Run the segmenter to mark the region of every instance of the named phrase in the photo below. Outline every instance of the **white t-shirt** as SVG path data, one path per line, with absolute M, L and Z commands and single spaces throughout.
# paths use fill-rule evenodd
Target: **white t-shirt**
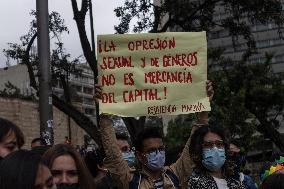
M 227 185 L 227 181 L 225 179 L 221 179 L 219 178 L 213 177 L 217 185 L 218 189 L 229 189 Z

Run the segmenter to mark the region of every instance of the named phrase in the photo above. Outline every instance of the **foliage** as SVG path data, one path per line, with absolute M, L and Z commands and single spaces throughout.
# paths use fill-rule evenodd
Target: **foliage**
M 151 117 L 147 117 L 145 124 L 145 127 L 157 127 L 162 128 L 163 126 L 163 122 L 161 117 L 153 116 L 149 116 Z
M 241 141 L 246 151 L 257 142 L 256 130 L 268 137 L 284 152 L 284 141 L 276 129 L 279 125 L 279 119 L 283 113 L 283 74 L 273 74 L 270 62 L 271 56 L 267 54 L 267 61 L 259 64 L 248 64 L 247 59 L 257 51 L 255 41 L 250 26 L 253 24 L 269 24 L 273 23 L 277 25 L 280 39 L 282 35 L 281 29 L 284 22 L 284 17 L 280 0 L 202 0 L 195 1 L 181 0 L 162 0 L 158 1 L 142 0 L 126 0 L 124 6 L 117 8 L 115 11 L 121 22 L 115 28 L 118 33 L 126 33 L 130 31 L 130 25 L 132 20 L 138 21 L 133 27 L 134 32 L 148 31 L 153 32 L 178 31 L 211 31 L 224 29 L 228 31 L 234 47 L 241 41 L 246 43 L 247 48 L 240 61 L 233 61 L 222 56 L 224 49 L 208 49 L 208 56 L 213 64 L 209 65 L 209 77 L 214 83 L 215 94 L 213 106 L 213 111 L 211 112 L 212 122 L 227 128 L 231 130 L 232 137 L 237 138 Z M 218 20 L 214 19 L 214 15 L 218 14 L 222 19 Z M 178 137 L 173 136 L 172 144 Z M 173 121 L 173 125 L 178 124 Z
M 80 63 L 80 57 L 74 59 L 70 61 L 70 54 L 66 53 L 62 42 L 61 41 L 61 35 L 65 32 L 69 32 L 67 27 L 65 26 L 64 21 L 61 17 L 59 13 L 55 12 L 51 12 L 49 16 L 49 28 L 51 35 L 51 39 L 55 39 L 56 42 L 54 44 L 55 48 L 52 50 L 51 57 L 52 83 L 53 86 L 56 85 L 57 81 L 61 81 L 61 83 L 66 82 L 68 78 L 67 78 L 70 73 L 77 75 L 81 74 L 80 70 L 76 69 L 76 64 Z M 28 52 L 26 48 L 29 44 L 33 42 L 34 37 L 37 35 L 36 24 L 36 13 L 33 9 L 30 13 L 30 15 L 35 17 L 30 23 L 30 28 L 27 34 L 20 37 L 21 44 L 12 43 L 8 43 L 9 47 L 8 49 L 4 49 L 3 52 L 9 57 L 31 66 L 34 77 L 34 80 L 36 80 L 36 76 L 38 76 L 39 64 L 38 57 L 36 52 L 29 52 L 33 50 L 31 50 Z M 37 81 L 33 81 L 36 83 L 36 86 L 31 86 L 37 90 L 38 86 Z M 26 60 L 26 52 L 29 55 L 28 60 Z M 29 61 L 28 63 L 24 62 Z
M 168 123 L 167 134 L 165 138 L 165 142 L 168 150 L 171 151 L 177 149 L 182 150 L 185 145 L 185 144 L 189 137 L 191 132 L 192 124 L 195 118 L 194 118 L 193 114 L 188 114 L 190 115 L 180 115 L 176 118 Z
M 154 3 L 150 0 L 126 0 L 124 5 L 115 9 L 116 15 L 120 20 L 120 24 L 115 27 L 117 33 L 126 33 L 130 31 L 130 25 L 132 20 L 136 22 L 133 27 L 133 32 L 149 31 L 152 32 L 178 31 L 210 31 L 214 29 L 220 29 L 224 28 L 228 30 L 234 45 L 236 44 L 239 39 L 245 39 L 248 48 L 248 52 L 244 54 L 244 58 L 255 52 L 255 42 L 250 28 L 250 24 L 259 23 L 263 24 L 268 23 L 275 23 L 278 27 L 280 34 L 281 32 L 281 28 L 284 21 L 284 17 L 282 10 L 281 2 L 278 0 L 249 0 L 251 1 L 243 0 L 200 0 L 196 1 L 178 0 L 167 0 L 153 1 L 157 3 Z M 213 15 L 222 7 L 222 14 L 219 15 L 225 17 L 220 21 L 213 20 Z
M 31 100 L 35 101 L 36 99 L 37 98 L 33 94 L 26 96 L 28 95 L 23 95 L 18 87 L 17 87 L 10 82 L 8 81 L 5 85 L 4 89 L 0 90 L 0 95 L 1 97 L 16 98 L 27 100 Z
M 218 64 L 223 69 L 216 71 L 214 71 L 209 74 L 214 83 L 215 94 L 211 121 L 214 123 L 221 125 L 225 128 L 229 128 L 233 138 L 237 138 L 240 142 L 241 146 L 243 146 L 245 151 L 252 148 L 258 141 L 257 139 L 261 135 L 255 135 L 256 130 L 264 134 L 264 137 L 268 137 L 279 146 L 280 144 L 275 140 L 274 136 L 270 136 L 269 132 L 264 128 L 266 124 L 270 125 L 269 130 L 274 130 L 278 128 L 281 115 L 283 116 L 284 104 L 284 87 L 282 82 L 284 79 L 283 73 L 275 74 L 271 67 L 271 60 L 272 56 L 267 54 L 265 62 L 255 64 L 251 64 L 241 61 L 232 63 L 229 59 L 220 58 Z

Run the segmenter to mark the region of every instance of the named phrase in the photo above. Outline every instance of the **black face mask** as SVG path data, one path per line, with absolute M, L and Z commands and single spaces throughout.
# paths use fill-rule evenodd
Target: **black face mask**
M 60 183 L 62 184 L 57 184 L 57 189 L 79 189 L 79 184 L 77 183 L 72 184 Z
M 245 161 L 245 157 L 240 155 L 236 155 L 232 156 L 229 156 L 228 159 L 234 162 L 235 166 L 234 168 L 234 172 L 237 176 L 240 172 L 241 166 L 243 165 Z

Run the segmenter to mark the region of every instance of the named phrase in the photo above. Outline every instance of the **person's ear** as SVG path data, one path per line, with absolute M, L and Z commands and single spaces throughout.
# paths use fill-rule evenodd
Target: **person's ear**
M 136 151 L 135 154 L 136 158 L 139 162 L 144 163 L 144 158 L 142 157 L 144 157 L 142 153 L 138 151 Z

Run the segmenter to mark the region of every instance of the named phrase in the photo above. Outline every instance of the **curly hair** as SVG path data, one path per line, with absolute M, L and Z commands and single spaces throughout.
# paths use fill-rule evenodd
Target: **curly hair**
M 144 149 L 143 143 L 146 139 L 153 138 L 158 138 L 163 139 L 163 135 L 161 129 L 157 127 L 148 127 L 144 129 L 143 130 L 140 134 L 139 133 L 135 141 L 134 142 L 134 146 L 136 150 L 136 151 L 143 152 L 143 147 Z
M 216 135 L 220 136 L 224 143 L 225 153 L 226 157 L 228 157 L 229 147 L 230 144 L 228 134 L 225 130 L 220 127 L 206 125 L 196 130 L 192 136 L 191 139 L 189 147 L 189 153 L 192 159 L 196 166 L 196 171 L 200 173 L 205 174 L 208 170 L 204 167 L 202 163 L 203 155 L 203 150 L 202 143 L 203 145 L 205 135 L 210 132 L 213 133 L 218 134 Z M 228 177 L 232 177 L 234 172 L 233 171 L 234 166 L 233 162 L 230 161 L 226 159 L 226 160 L 222 168 L 224 176 Z

